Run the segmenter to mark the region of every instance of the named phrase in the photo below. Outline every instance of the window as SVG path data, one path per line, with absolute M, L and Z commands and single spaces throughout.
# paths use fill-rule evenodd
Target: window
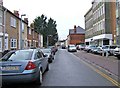
M 8 38 L 5 38 L 5 49 L 8 50 Z
M 11 39 L 11 48 L 17 48 L 17 39 Z
M 31 29 L 29 27 L 29 33 L 31 36 Z
M 30 60 L 31 58 L 29 57 L 31 57 L 33 52 L 31 51 L 23 50 L 19 50 L 15 52 L 10 52 L 5 55 L 3 59 L 14 60 Z
M 11 18 L 11 26 L 16 28 L 16 19 L 12 17 Z
M 42 55 L 38 50 L 35 55 L 35 59 L 43 58 L 42 57 Z
M 24 32 L 24 26 L 25 26 L 23 22 L 22 24 L 22 32 Z
M 2 25 L 2 10 L 0 10 L 0 25 Z

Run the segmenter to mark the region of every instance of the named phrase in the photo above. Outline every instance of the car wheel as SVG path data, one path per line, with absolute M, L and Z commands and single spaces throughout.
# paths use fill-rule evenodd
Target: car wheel
M 118 59 L 120 59 L 120 56 L 117 56 Z
M 36 83 L 40 85 L 42 84 L 42 71 L 40 69 L 38 78 L 36 82 Z
M 50 57 L 48 60 L 48 63 L 52 63 L 52 59 Z
M 54 60 L 54 56 L 52 59 Z

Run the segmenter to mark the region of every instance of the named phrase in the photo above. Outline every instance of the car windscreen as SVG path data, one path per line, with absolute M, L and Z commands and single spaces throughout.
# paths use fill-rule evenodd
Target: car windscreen
M 110 46 L 110 49 L 114 49 L 118 46 Z
M 109 49 L 107 48 L 109 47 L 106 46 L 102 47 L 102 49 Z
M 69 46 L 72 48 L 73 47 L 74 48 L 76 46 Z
M 22 50 L 18 51 L 6 54 L 3 58 L 2 56 L 2 61 L 3 61 L 12 60 L 10 61 L 15 60 L 30 60 L 32 58 L 30 58 L 32 55 L 33 51 L 27 51 Z

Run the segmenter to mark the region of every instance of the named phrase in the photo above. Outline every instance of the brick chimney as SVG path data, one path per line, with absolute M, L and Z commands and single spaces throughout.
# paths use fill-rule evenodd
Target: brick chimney
M 19 11 L 15 10 L 14 9 L 14 13 L 18 18 L 19 16 Z
M 76 33 L 76 25 L 74 25 L 74 33 Z
M 28 22 L 28 18 L 24 18 L 24 20 L 27 24 Z

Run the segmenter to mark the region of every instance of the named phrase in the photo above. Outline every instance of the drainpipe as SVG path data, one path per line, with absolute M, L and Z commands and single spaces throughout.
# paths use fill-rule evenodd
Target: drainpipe
M 7 9 L 5 7 L 4 16 L 4 23 L 3 28 L 4 26 L 3 31 L 3 52 L 5 49 L 5 42 L 6 44 L 5 39 L 6 27 L 6 15 Z

